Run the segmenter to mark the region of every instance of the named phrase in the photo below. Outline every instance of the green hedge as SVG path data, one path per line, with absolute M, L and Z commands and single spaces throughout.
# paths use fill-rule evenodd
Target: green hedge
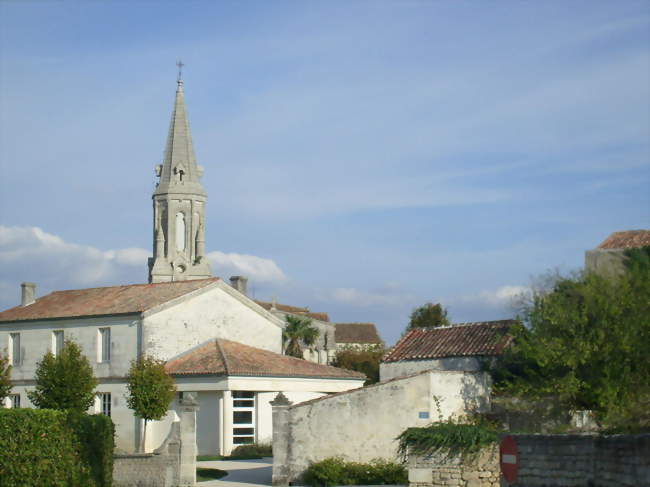
M 92 416 L 80 413 L 49 410 L 27 409 L 0 409 L 0 476 L 2 487 L 111 487 L 112 483 L 114 428 L 111 418 L 101 415 Z
M 368 463 L 349 462 L 340 457 L 332 457 L 316 463 L 311 464 L 303 475 L 302 480 L 306 485 L 316 487 L 323 487 L 339 485 L 375 485 L 404 484 L 408 483 L 406 468 L 403 465 L 382 460 L 374 460 Z

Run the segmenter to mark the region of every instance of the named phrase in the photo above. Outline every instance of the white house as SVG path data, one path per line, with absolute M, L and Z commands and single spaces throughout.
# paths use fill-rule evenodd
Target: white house
M 280 391 L 297 402 L 362 386 L 365 377 L 358 373 L 280 355 L 282 321 L 218 278 L 60 291 L 30 301 L 30 286 L 23 286 L 23 304 L 0 313 L 0 342 L 7 350 L 12 366 L 13 395 L 9 405 L 31 406 L 26 391 L 33 387 L 36 364 L 48 350 L 56 354 L 66 339 L 75 340 L 89 359 L 98 380 L 96 410 L 110 415 L 116 425 L 118 449 L 132 451 L 139 442 L 140 423 L 127 407 L 125 378 L 131 361 L 144 354 L 167 361 L 169 370 L 176 379 L 178 391 L 198 391 L 200 400 L 198 445 L 200 453 L 228 454 L 235 444 L 249 442 L 271 442 L 271 410 L 268 402 Z M 170 418 L 148 428 L 147 449 L 156 448 L 167 434 Z

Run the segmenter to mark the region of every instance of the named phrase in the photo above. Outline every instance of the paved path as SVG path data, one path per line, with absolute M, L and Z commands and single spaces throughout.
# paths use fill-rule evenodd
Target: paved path
M 272 478 L 272 458 L 268 457 L 263 459 L 255 460 L 219 461 L 203 461 L 197 462 L 197 467 L 216 468 L 229 472 L 228 475 L 218 480 L 214 480 L 203 482 L 197 482 L 197 487 L 249 487 L 270 486 Z

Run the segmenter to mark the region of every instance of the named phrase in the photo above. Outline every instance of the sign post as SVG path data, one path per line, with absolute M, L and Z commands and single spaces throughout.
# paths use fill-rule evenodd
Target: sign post
M 512 436 L 508 435 L 503 438 L 500 445 L 500 466 L 502 474 L 506 481 L 511 484 L 517 481 L 519 461 L 519 456 L 516 441 Z

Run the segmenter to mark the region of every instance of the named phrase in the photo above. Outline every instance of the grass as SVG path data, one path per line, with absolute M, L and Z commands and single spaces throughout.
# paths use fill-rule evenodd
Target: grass
M 211 468 L 207 468 L 199 467 L 196 471 L 196 478 L 197 482 L 200 482 L 212 480 L 219 479 L 227 475 L 227 472 L 219 469 Z

